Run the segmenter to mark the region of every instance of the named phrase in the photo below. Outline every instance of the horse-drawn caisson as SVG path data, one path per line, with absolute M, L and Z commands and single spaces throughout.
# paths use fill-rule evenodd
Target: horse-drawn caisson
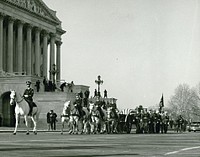
M 119 112 L 119 121 L 118 128 L 118 132 L 123 133 L 131 133 L 132 125 L 135 124 L 136 111 L 132 109 L 128 108 L 126 109 L 124 109 Z

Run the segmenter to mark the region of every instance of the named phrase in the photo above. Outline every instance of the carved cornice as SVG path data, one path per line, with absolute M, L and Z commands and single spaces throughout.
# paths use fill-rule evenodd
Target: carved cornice
M 0 12 L 0 19 L 4 19 L 4 18 L 6 15 L 5 14 Z
M 39 0 L 3 0 L 5 1 L 12 4 L 13 5 L 17 6 L 19 8 L 25 9 L 27 11 L 33 14 L 33 13 L 39 15 L 39 16 L 49 20 L 54 23 L 59 24 L 60 21 L 54 16 L 52 14 L 48 8 L 44 5 L 41 4 L 44 3 Z
M 14 9 L 14 8 L 23 10 L 27 12 L 29 12 L 29 14 L 27 13 L 29 15 L 39 19 L 42 21 L 43 21 L 56 27 L 56 32 L 53 32 L 60 36 L 66 32 L 61 28 L 61 22 L 56 16 L 55 11 L 53 11 L 46 6 L 46 4 L 41 0 L 0 0 L 1 1 L 2 1 Z M 13 15 L 16 19 L 14 20 L 22 20 L 17 17 L 18 16 Z M 4 15 L 3 13 L 1 17 L 1 12 L 0 15 L 0 20 Z M 33 22 L 31 27 L 35 27 Z M 8 16 L 12 16 L 9 14 L 5 15 Z M 27 21 L 25 25 L 26 27 L 27 23 Z M 43 32 L 43 29 L 47 29 L 45 28 L 42 29 Z M 29 24 L 29 21 L 28 22 Z
M 17 23 L 19 26 L 22 26 L 26 23 L 24 21 L 20 20 L 18 20 Z
M 60 28 L 58 28 L 56 29 L 57 33 L 60 33 L 58 34 L 62 35 L 66 33 L 66 31 Z
M 61 41 L 57 41 L 55 42 L 57 46 L 61 46 L 62 44 L 62 42 Z
M 38 27 L 35 27 L 34 30 L 39 33 L 40 31 L 41 33 L 42 28 Z
M 50 37 L 53 38 L 57 37 L 56 36 L 56 34 L 54 33 L 50 33 Z
M 45 30 L 41 30 L 43 31 L 41 32 L 43 36 L 48 36 L 49 35 L 49 31 Z
M 32 29 L 34 26 L 30 24 L 28 24 L 26 25 L 28 29 Z
M 8 18 L 9 22 L 14 23 L 14 22 L 16 19 L 16 18 L 9 16 Z

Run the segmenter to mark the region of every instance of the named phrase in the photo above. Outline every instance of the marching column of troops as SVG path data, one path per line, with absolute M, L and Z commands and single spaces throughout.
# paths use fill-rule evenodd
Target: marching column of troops
M 173 131 L 179 132 L 186 131 L 186 128 L 187 122 L 180 114 L 176 119 L 172 119 L 166 111 L 162 111 L 160 112 L 155 110 L 151 110 L 147 111 L 146 107 L 145 109 L 141 106 L 139 106 L 139 107 L 129 113 L 127 120 L 124 125 L 125 127 L 130 129 L 128 133 L 130 133 L 130 131 L 132 127 L 132 125 L 135 125 L 136 131 L 136 133 L 167 133 L 167 132 L 169 128 L 175 130 Z M 119 122 L 123 123 L 123 119 Z M 122 116 L 124 114 L 121 114 L 121 118 Z M 123 125 L 122 127 L 122 132 L 123 130 Z
M 160 113 L 152 110 L 151 109 L 149 113 L 146 108 L 140 112 L 137 112 L 135 116 L 136 133 L 167 133 L 168 129 L 169 122 L 170 120 L 169 116 L 167 112 L 164 112 Z

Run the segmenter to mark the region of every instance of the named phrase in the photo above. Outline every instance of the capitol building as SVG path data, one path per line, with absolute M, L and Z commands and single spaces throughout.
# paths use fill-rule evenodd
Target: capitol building
M 26 81 L 31 81 L 35 92 L 33 99 L 36 104 L 41 106 L 41 111 L 38 124 L 38 129 L 46 127 L 46 116 L 48 111 L 53 110 L 57 113 L 59 118 L 62 111 L 64 102 L 67 100 L 74 101 L 75 97 L 77 93 L 83 93 L 83 99 L 86 99 L 85 92 L 90 90 L 88 85 L 80 85 L 68 83 L 63 92 L 59 87 L 65 81 L 61 77 L 61 57 L 62 35 L 66 33 L 66 31 L 62 29 L 62 23 L 56 15 L 56 11 L 51 10 L 42 0 L 1 0 L 0 3 L 0 118 L 1 116 L 0 126 L 9 127 L 14 127 L 15 124 L 14 107 L 10 105 L 10 89 L 14 90 L 22 95 L 26 87 Z M 46 91 L 45 86 L 43 83 L 44 79 L 54 84 L 57 88 L 53 91 Z M 114 102 L 115 104 L 117 99 L 113 98 L 103 98 L 101 99 L 107 103 Z M 37 93 L 36 86 L 36 82 L 40 81 L 40 91 Z M 90 101 L 95 101 L 94 97 L 90 96 Z

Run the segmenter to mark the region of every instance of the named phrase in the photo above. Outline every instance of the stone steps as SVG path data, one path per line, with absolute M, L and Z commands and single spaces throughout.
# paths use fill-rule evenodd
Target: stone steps
M 38 123 L 38 128 L 41 129 L 47 129 L 47 120 L 46 116 L 49 111 L 52 110 L 57 114 L 57 118 L 58 122 L 57 123 L 59 129 L 61 124 L 60 122 L 60 118 L 63 108 L 64 102 L 67 100 L 71 100 L 72 102 L 75 98 L 75 94 L 74 93 L 58 92 L 39 92 L 34 94 L 34 100 L 40 109 L 41 109 L 39 118 Z

